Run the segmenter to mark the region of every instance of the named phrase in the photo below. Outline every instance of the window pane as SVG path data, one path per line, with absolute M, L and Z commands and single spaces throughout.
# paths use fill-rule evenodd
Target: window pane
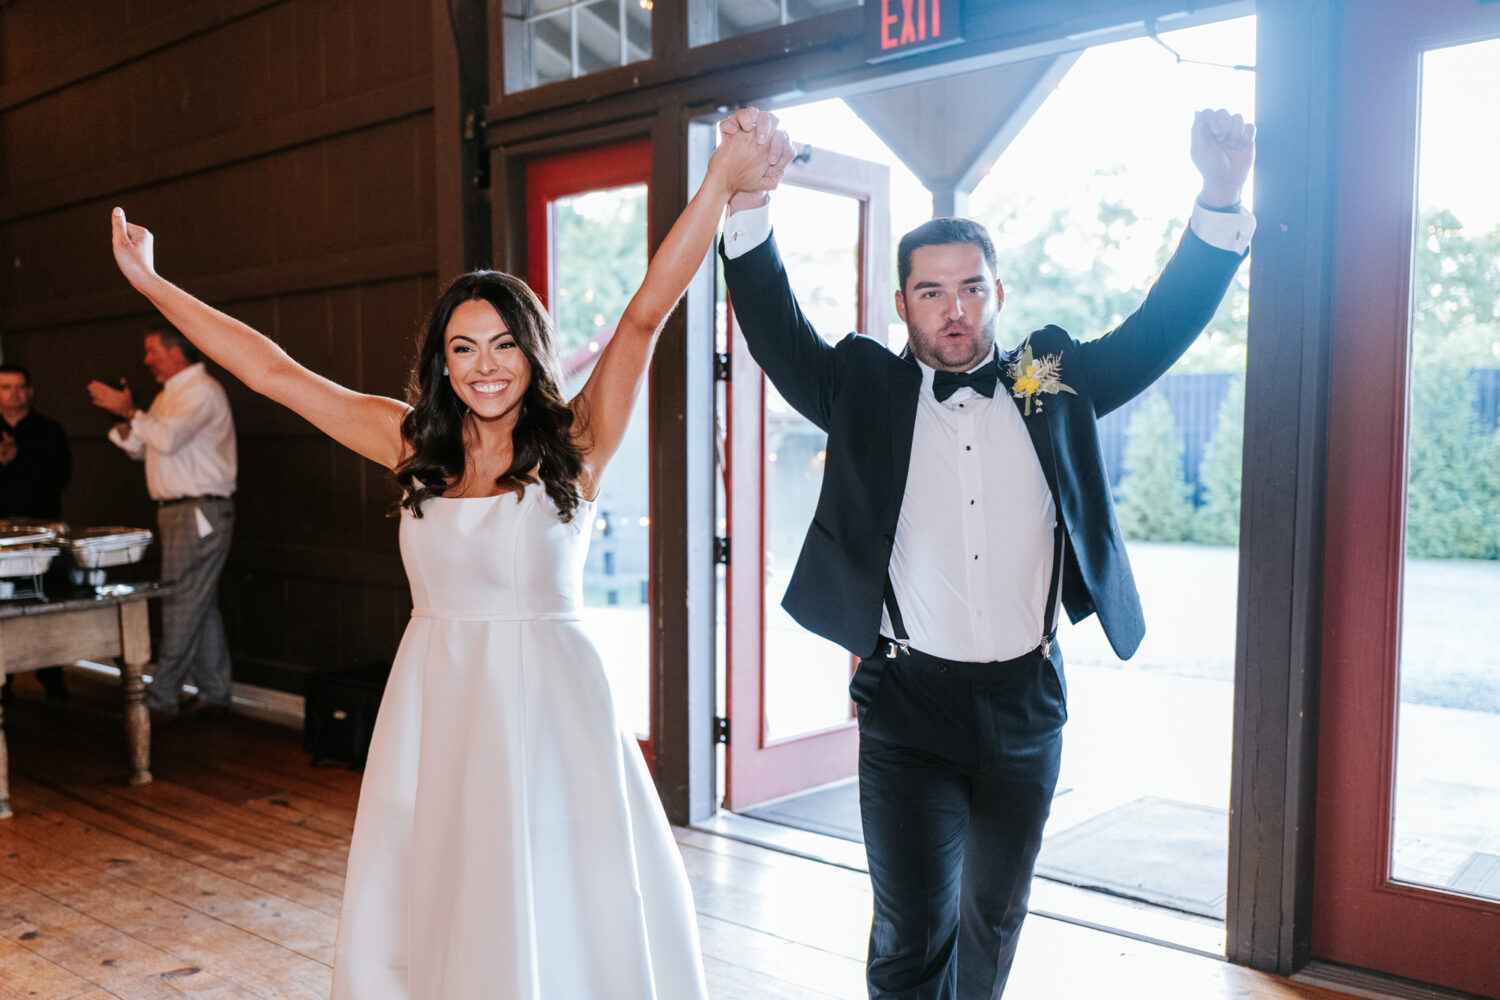
M 765 733 L 770 741 L 836 726 L 851 718 L 847 689 L 852 665 L 848 652 L 800 627 L 780 606 L 821 488 L 826 434 L 797 412 L 766 382 L 765 473 Z M 857 326 L 860 205 L 854 199 L 786 185 L 777 192 L 777 232 L 795 294 L 813 325 L 829 342 L 836 342 Z
M 504 22 L 506 91 L 514 92 L 647 59 L 651 56 L 651 0 L 506 0 Z
M 648 407 L 642 399 L 633 411 L 629 428 L 604 477 L 584 573 L 585 625 L 601 650 L 622 722 L 643 739 L 649 738 L 649 512 Z M 630 298 L 644 277 L 647 261 L 647 186 L 639 184 L 561 198 L 552 203 L 552 305 L 571 396 L 582 387 Z
M 693 26 L 695 44 L 704 44 L 809 18 L 841 9 L 860 6 L 861 0 L 718 0 L 714 5 L 696 8 L 701 11 Z
M 1499 39 L 1427 52 L 1424 56 L 1418 198 L 1419 220 L 1414 260 L 1411 391 L 1395 801 L 1391 872 L 1394 879 L 1500 900 L 1500 628 L 1494 610 L 1500 607 L 1500 259 L 1500 203 L 1467 109 L 1500 102 L 1500 43 Z

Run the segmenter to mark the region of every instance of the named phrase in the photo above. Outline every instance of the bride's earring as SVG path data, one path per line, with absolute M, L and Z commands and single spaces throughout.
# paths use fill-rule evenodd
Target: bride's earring
M 446 363 L 444 365 L 442 374 L 445 376 L 449 376 L 449 369 Z

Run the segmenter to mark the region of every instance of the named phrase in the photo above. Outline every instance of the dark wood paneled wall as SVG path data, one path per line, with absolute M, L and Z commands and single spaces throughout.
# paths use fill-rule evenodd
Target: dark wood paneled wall
M 31 368 L 39 408 L 67 426 L 78 463 L 64 500 L 65 517 L 76 524 L 155 524 L 141 469 L 104 439 L 110 418 L 90 406 L 83 388 L 88 378 L 127 375 L 142 406 L 156 390 L 141 361 L 140 333 L 153 317 L 114 269 L 108 247 L 108 211 L 115 203 L 155 232 L 161 273 L 279 341 L 300 361 L 342 383 L 369 392 L 401 396 L 416 333 L 448 270 L 463 256 L 447 245 L 462 238 L 456 201 L 440 220 L 438 169 L 457 160 L 439 138 L 457 143 L 456 98 L 446 99 L 452 44 L 441 0 L 15 0 L 0 7 L 0 342 L 6 359 Z M 336 447 L 309 426 L 222 374 L 240 431 L 239 520 L 221 595 L 238 679 L 298 691 L 306 671 L 353 666 L 392 656 L 410 605 L 396 550 L 396 521 L 386 515 L 395 494 L 388 473 Z

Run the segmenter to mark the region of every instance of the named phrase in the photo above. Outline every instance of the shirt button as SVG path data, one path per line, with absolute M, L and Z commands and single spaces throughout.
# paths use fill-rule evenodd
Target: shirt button
M 983 614 L 982 609 L 976 609 L 976 617 L 981 619 Z
M 965 451 L 969 451 L 972 450 L 970 445 L 966 445 L 965 447 Z
M 978 554 L 975 554 L 973 558 L 976 562 L 978 560 L 979 556 Z

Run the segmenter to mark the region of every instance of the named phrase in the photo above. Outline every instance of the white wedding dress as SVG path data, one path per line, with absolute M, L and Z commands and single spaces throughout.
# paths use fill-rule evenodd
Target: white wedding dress
M 419 519 L 403 512 L 399 539 L 415 605 L 381 704 L 358 804 L 336 948 L 333 1000 L 701 1000 L 706 997 L 695 912 L 682 861 L 633 736 L 620 730 L 599 655 L 580 624 L 581 576 L 595 509 L 586 501 L 565 524 L 540 485 L 519 496 L 428 500 Z

